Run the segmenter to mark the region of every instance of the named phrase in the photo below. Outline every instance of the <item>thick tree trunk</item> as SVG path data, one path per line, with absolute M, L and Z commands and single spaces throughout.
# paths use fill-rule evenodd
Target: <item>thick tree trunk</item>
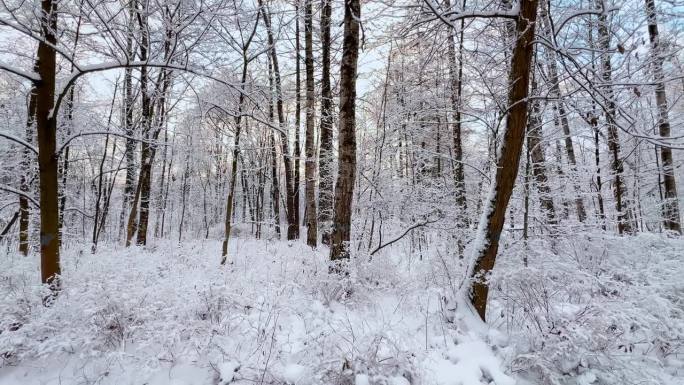
M 56 119 L 57 113 L 53 113 L 55 92 L 56 54 L 54 47 L 56 45 L 57 15 L 56 3 L 51 0 L 41 0 L 42 12 L 40 24 L 42 38 L 38 45 L 37 58 L 37 68 L 41 81 L 36 84 L 36 122 L 37 126 L 39 154 L 38 158 L 40 187 L 40 233 L 41 255 L 41 281 L 49 285 L 55 295 L 60 288 L 60 255 L 58 235 L 59 231 L 59 199 L 58 164 L 59 158 L 56 152 Z
M 306 154 L 305 169 L 306 193 L 307 246 L 316 247 L 318 237 L 317 233 L 316 182 L 316 152 L 314 140 L 315 136 L 314 129 L 315 98 L 313 44 L 313 19 L 312 0 L 305 0 L 305 56 L 306 78 L 306 146 L 305 150 Z
M 331 238 L 330 260 L 349 259 L 349 246 L 351 227 L 351 210 L 356 173 L 356 140 L 355 117 L 356 81 L 359 51 L 359 23 L 361 15 L 360 0 L 349 0 L 345 2 L 344 23 L 344 35 L 340 79 L 339 140 L 339 155 L 338 160 L 339 168 L 335 190 L 333 220 L 333 227 Z
M 664 59 L 660 48 L 659 35 L 655 5 L 654 0 L 645 0 L 645 4 L 648 21 L 648 27 L 653 61 L 652 66 L 655 83 L 655 94 L 658 111 L 658 124 L 660 137 L 666 140 L 670 137 L 670 123 L 668 113 L 669 109 L 664 81 L 663 64 Z M 673 162 L 672 149 L 667 146 L 659 146 L 661 159 L 664 190 L 663 213 L 663 228 L 682 234 L 679 206 Z
M 148 221 L 149 221 L 149 205 L 151 185 L 152 171 L 155 149 L 155 145 L 147 141 L 156 140 L 158 127 L 153 127 L 153 108 L 152 93 L 148 85 L 149 81 L 149 70 L 147 66 L 142 66 L 140 71 L 141 103 L 142 114 L 141 121 L 143 132 L 143 138 L 147 140 L 141 144 L 141 162 L 139 180 L 139 188 L 140 192 L 139 197 L 140 204 L 139 211 L 139 216 L 136 228 L 137 232 L 136 244 L 140 245 L 146 245 Z M 150 37 L 148 31 L 147 9 L 144 4 L 138 16 L 141 33 L 140 54 L 140 60 L 144 62 L 148 60 L 150 47 Z
M 329 245 L 332 226 L 333 194 L 333 177 L 332 173 L 333 161 L 333 107 L 330 71 L 331 21 L 331 0 L 322 0 L 321 19 L 320 23 L 322 52 L 321 107 L 319 157 L 319 197 L 318 218 L 323 244 Z
M 489 287 L 486 281 L 487 274 L 493 269 L 498 249 L 500 235 L 504 224 L 506 211 L 517 175 L 527 122 L 529 86 L 533 49 L 532 44 L 534 37 L 537 14 L 538 0 L 530 0 L 520 2 L 520 12 L 516 20 L 517 40 L 512 54 L 509 78 L 508 113 L 506 117 L 506 127 L 497 161 L 497 171 L 478 231 L 482 236 L 482 243 L 476 251 L 469 274 L 474 280 L 472 284 L 472 304 L 482 319 L 485 320 L 486 309 Z

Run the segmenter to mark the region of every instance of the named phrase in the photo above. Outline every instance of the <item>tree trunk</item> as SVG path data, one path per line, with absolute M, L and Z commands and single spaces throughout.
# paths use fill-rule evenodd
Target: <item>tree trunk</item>
M 349 0 L 345 2 L 344 23 L 344 34 L 342 58 L 340 74 L 340 98 L 339 121 L 339 151 L 338 162 L 339 166 L 334 199 L 333 226 L 331 237 L 330 259 L 334 261 L 349 258 L 349 247 L 351 224 L 351 210 L 356 173 L 356 145 L 355 114 L 356 82 L 359 48 L 359 22 L 361 15 L 360 0 Z
M 627 195 L 625 186 L 623 180 L 624 169 L 622 161 L 620 157 L 620 142 L 615 117 L 616 106 L 614 99 L 614 93 L 612 85 L 612 70 L 610 48 L 610 33 L 609 29 L 607 11 L 603 0 L 597 0 L 599 6 L 602 11 L 598 18 L 599 49 L 601 50 L 601 72 L 605 102 L 605 116 L 609 149 L 611 154 L 611 167 L 614 174 L 613 190 L 615 201 L 615 205 L 618 217 L 618 230 L 619 234 L 628 233 L 632 233 L 631 218 L 630 209 L 624 200 Z
M 556 52 L 552 49 L 546 49 L 548 74 L 551 88 L 550 96 L 556 100 L 553 107 L 557 111 L 564 138 L 565 150 L 571 170 L 571 178 L 577 174 L 577 165 L 573 142 L 566 110 L 561 90 L 556 59 Z M 575 191 L 575 206 L 579 222 L 584 222 L 586 219 L 586 211 L 581 193 L 581 188 L 578 182 L 573 180 L 573 187 Z M 550 29 L 547 24 L 548 11 L 546 4 L 542 4 L 540 15 L 541 20 L 544 24 L 544 34 L 550 39 Z
M 654 0 L 645 0 L 651 49 L 651 53 L 653 58 L 652 66 L 655 83 L 655 94 L 658 111 L 658 124 L 660 137 L 666 140 L 670 137 L 670 123 L 668 113 L 669 108 L 665 89 L 663 67 L 663 63 L 664 59 L 660 48 L 659 35 L 655 5 Z M 671 147 L 666 146 L 659 146 L 662 166 L 662 173 L 664 181 L 663 222 L 664 228 L 682 234 L 679 207 L 675 176 L 673 165 L 673 159 Z
M 294 194 L 293 198 L 294 202 L 294 220 L 299 226 L 300 220 L 300 200 L 301 178 L 301 149 L 300 140 L 301 118 L 301 79 L 300 56 L 301 45 L 300 44 L 300 9 L 299 5 L 300 1 L 296 0 L 295 7 L 296 18 L 295 21 L 296 25 L 295 38 L 295 71 L 296 81 L 295 100 L 296 98 L 295 119 L 294 158 Z
M 37 68 L 41 81 L 36 84 L 36 117 L 39 153 L 40 207 L 41 281 L 49 285 L 55 295 L 60 289 L 60 255 L 58 235 L 59 231 L 58 155 L 56 151 L 56 118 L 57 114 L 53 112 L 55 92 L 56 53 L 54 48 L 56 44 L 57 16 L 57 10 L 56 3 L 51 0 L 41 0 L 42 12 L 40 24 L 42 38 L 39 42 L 37 54 Z
M 476 251 L 469 274 L 474 280 L 472 284 L 472 304 L 482 319 L 485 320 L 488 293 L 487 274 L 493 269 L 498 249 L 500 235 L 504 224 L 506 211 L 518 172 L 519 162 L 527 124 L 529 85 L 533 48 L 532 43 L 534 37 L 537 14 L 538 0 L 530 0 L 520 2 L 520 12 L 516 20 L 517 40 L 512 54 L 509 78 L 508 113 L 506 117 L 506 127 L 497 161 L 496 176 L 478 230 L 482 237 L 482 243 Z
M 306 193 L 307 246 L 316 247 L 318 237 L 317 232 L 316 184 L 316 171 L 314 133 L 314 123 L 315 103 L 313 41 L 313 19 L 312 0 L 305 0 L 305 56 L 306 78 L 306 146 L 305 150 L 306 154 L 305 167 Z
M 453 126 L 452 130 L 453 142 L 453 149 L 455 196 L 456 204 L 461 213 L 459 217 L 461 227 L 468 227 L 468 221 L 463 160 L 461 116 L 462 96 L 463 62 L 463 51 L 465 20 L 461 19 L 460 30 L 458 41 L 458 58 L 454 47 L 456 38 L 454 29 L 449 30 L 448 54 L 449 62 L 449 75 L 451 82 L 451 105 L 453 116 Z M 458 243 L 459 255 L 463 254 L 463 243 L 459 238 Z M 450 0 L 445 0 L 445 6 L 448 10 L 451 7 Z M 463 0 L 463 10 L 466 5 L 466 0 Z
M 134 97 L 132 80 L 133 76 L 133 67 L 126 67 L 124 71 L 124 112 L 124 129 L 127 137 L 125 143 L 126 174 L 125 178 L 122 205 L 122 211 L 120 219 L 120 228 L 123 229 L 124 221 L 126 214 L 129 210 L 129 206 L 134 197 L 135 189 L 135 156 L 136 142 L 133 138 L 134 133 L 133 110 L 135 101 Z M 135 60 L 135 53 L 133 47 L 133 37 L 134 24 L 133 20 L 135 15 L 135 1 L 131 1 L 128 6 L 128 22 L 126 40 L 126 51 L 127 57 L 131 60 Z
M 29 201 L 25 195 L 19 195 L 19 251 L 24 256 L 28 255 L 29 249 L 29 238 L 30 212 Z M 35 122 L 37 90 L 34 84 L 30 90 L 29 101 L 27 108 L 26 143 L 33 143 L 34 139 L 34 126 Z M 21 167 L 22 172 L 20 184 L 20 189 L 24 194 L 28 194 L 30 189 L 31 161 L 31 153 L 27 148 L 23 148 Z
M 235 128 L 234 143 L 231 162 L 231 171 L 228 194 L 226 205 L 226 210 L 224 236 L 222 247 L 222 255 L 221 266 L 227 262 L 228 255 L 228 247 L 231 229 L 231 221 L 233 217 L 235 187 L 237 178 L 237 169 L 239 157 L 239 144 L 242 126 L 242 113 L 244 105 L 249 61 L 248 54 L 248 50 L 257 29 L 259 17 L 257 13 L 257 20 L 255 21 L 254 28 L 242 48 L 242 72 L 240 88 L 238 99 L 238 112 L 234 119 Z
M 527 138 L 531 162 L 531 170 L 534 177 L 539 196 L 540 204 L 548 223 L 552 225 L 557 225 L 554 203 L 551 194 L 546 171 L 546 161 L 542 141 L 542 122 L 540 117 L 541 109 L 539 100 L 535 100 L 531 102 L 531 110 L 528 114 L 528 119 Z M 532 79 L 532 91 L 535 95 L 537 88 L 536 81 Z
M 332 227 L 333 193 L 333 177 L 332 173 L 333 161 L 333 111 L 330 72 L 331 20 L 331 0 L 322 0 L 321 19 L 320 24 L 321 28 L 322 62 L 321 99 L 320 135 L 319 154 L 319 197 L 318 218 L 323 244 L 330 245 L 330 236 Z
M 287 128 L 285 119 L 281 81 L 277 52 L 274 39 L 269 15 L 266 9 L 263 5 L 263 0 L 259 0 L 267 32 L 274 77 L 276 98 L 276 107 L 280 131 L 281 142 L 283 159 L 285 171 L 285 177 L 287 213 L 288 224 L 287 239 L 292 240 L 299 238 L 299 224 L 296 219 L 295 212 L 293 177 L 293 164 L 289 149 L 288 136 L 286 132 Z

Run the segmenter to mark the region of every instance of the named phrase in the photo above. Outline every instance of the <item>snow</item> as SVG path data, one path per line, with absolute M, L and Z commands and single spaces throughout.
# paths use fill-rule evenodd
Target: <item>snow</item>
M 628 377 L 637 382 L 679 385 L 684 369 L 680 345 L 684 331 L 682 241 L 651 235 L 628 238 L 579 234 L 556 240 L 558 256 L 542 240 L 527 250 L 502 238 L 502 253 L 494 273 L 488 324 L 483 324 L 462 299 L 457 300 L 450 317 L 445 317 L 446 280 L 441 262 L 429 254 L 419 263 L 396 251 L 384 250 L 369 262 L 365 258 L 352 261 L 347 279 L 329 275 L 326 249 L 312 250 L 302 243 L 235 238 L 231 241 L 230 266 L 219 267 L 220 241 L 188 241 L 182 245 L 159 240 L 144 249 L 102 244 L 96 255 L 89 254 L 89 245 L 67 245 L 64 255 L 64 290 L 52 308 L 43 308 L 40 301 L 44 293 L 38 282 L 38 255 L 23 257 L 11 252 L 0 256 L 0 304 L 0 385 L 33 384 L 199 385 L 271 383 L 299 385 L 338 384 L 504 385 L 545 383 L 560 384 L 622 384 Z M 522 267 L 519 256 L 528 251 L 529 267 Z
M 240 364 L 234 361 L 228 361 L 222 363 L 218 365 L 219 375 L 219 385 L 226 385 L 230 383 L 235 379 L 236 375 L 240 368 Z

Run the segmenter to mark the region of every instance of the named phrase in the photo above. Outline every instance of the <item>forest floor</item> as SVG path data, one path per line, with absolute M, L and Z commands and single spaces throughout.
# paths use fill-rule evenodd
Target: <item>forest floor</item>
M 145 249 L 103 246 L 93 255 L 87 245 L 67 245 L 63 259 L 64 290 L 51 308 L 42 307 L 38 256 L 4 252 L 0 259 L 0 385 L 67 384 L 159 385 L 260 384 L 428 385 L 525 384 L 643 384 L 682 385 L 684 367 L 684 241 L 648 234 L 626 239 L 598 234 L 576 234 L 532 243 L 504 242 L 494 276 L 488 327 L 481 323 L 462 305 L 455 311 L 444 301 L 461 281 L 462 263 L 437 247 L 421 258 L 398 245 L 376 254 L 372 260 L 356 259 L 343 282 L 329 274 L 325 250 L 314 251 L 299 242 L 237 238 L 231 241 L 230 265 L 221 266 L 219 241 L 156 241 Z M 527 255 L 528 267 L 523 266 L 522 256 Z

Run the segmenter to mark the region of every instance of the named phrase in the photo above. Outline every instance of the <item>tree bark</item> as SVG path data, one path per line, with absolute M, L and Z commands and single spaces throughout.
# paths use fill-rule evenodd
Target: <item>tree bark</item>
M 550 96 L 556 100 L 553 107 L 557 111 L 564 138 L 565 151 L 571 170 L 571 177 L 577 174 L 577 164 L 573 142 L 566 110 L 561 90 L 556 59 L 556 52 L 552 49 L 546 49 L 548 74 L 551 88 Z M 586 219 L 586 211 L 583 198 L 582 199 L 580 184 L 573 180 L 573 187 L 575 191 L 575 204 L 578 220 L 583 223 Z M 550 29 L 547 24 L 548 12 L 546 4 L 542 4 L 540 15 L 541 20 L 544 24 L 544 34 L 550 39 Z
M 654 0 L 645 0 L 645 4 L 648 22 L 648 28 L 651 48 L 653 76 L 655 81 L 655 94 L 658 112 L 658 124 L 660 137 L 666 140 L 670 137 L 670 123 L 668 113 L 669 108 L 665 89 L 663 67 L 664 58 L 660 47 L 659 34 L 655 4 Z M 664 190 L 663 212 L 663 224 L 664 228 L 682 234 L 679 206 L 673 162 L 672 149 L 667 146 L 658 146 L 660 149 Z
M 319 197 L 318 218 L 323 244 L 330 245 L 330 236 L 332 228 L 333 193 L 333 178 L 332 174 L 333 160 L 333 111 L 330 71 L 331 21 L 331 0 L 322 0 L 321 18 L 320 22 L 321 34 L 322 58 L 321 103 L 319 158 Z
M 601 50 L 601 75 L 604 86 L 603 91 L 606 106 L 605 111 L 606 126 L 609 149 L 611 154 L 611 167 L 614 174 L 613 190 L 615 201 L 615 205 L 618 217 L 618 230 L 619 234 L 627 233 L 629 234 L 633 232 L 631 221 L 631 213 L 630 209 L 624 200 L 627 195 L 625 186 L 623 180 L 624 169 L 620 154 L 620 142 L 615 117 L 616 106 L 614 99 L 614 93 L 612 85 L 612 70 L 610 48 L 610 34 L 608 22 L 608 17 L 605 5 L 604 0 L 597 0 L 599 7 L 602 11 L 598 18 L 599 49 Z
M 333 226 L 331 237 L 330 259 L 334 261 L 349 258 L 349 247 L 351 224 L 351 210 L 356 173 L 356 144 L 355 115 L 356 81 L 359 51 L 359 23 L 361 15 L 360 0 L 349 0 L 345 2 L 344 23 L 344 34 L 342 58 L 340 74 L 339 145 L 339 151 L 338 162 L 339 166 L 334 199 Z
M 42 13 L 40 22 L 41 34 L 37 54 L 37 68 L 41 81 L 36 83 L 36 118 L 39 153 L 38 157 L 40 188 L 40 233 L 41 255 L 41 279 L 43 284 L 48 284 L 55 295 L 60 290 L 60 253 L 58 236 L 59 230 L 59 201 L 58 162 L 59 158 L 56 152 L 56 113 L 53 114 L 55 90 L 56 60 L 56 53 L 54 48 L 56 44 L 57 18 L 57 6 L 53 0 L 41 0 Z
M 489 200 L 478 229 L 483 241 L 476 253 L 469 274 L 474 280 L 472 284 L 472 304 L 482 319 L 485 320 L 487 300 L 489 287 L 486 281 L 487 274 L 493 269 L 498 249 L 500 235 L 504 224 L 506 211 L 518 172 L 519 162 L 527 124 L 529 85 L 533 50 L 532 43 L 534 38 L 538 4 L 538 0 L 520 1 L 520 12 L 516 20 L 517 40 L 512 54 L 509 78 L 508 111 L 506 118 L 506 127 L 497 161 L 497 168 L 494 182 L 489 195 Z
M 317 232 L 316 184 L 316 163 L 315 158 L 316 152 L 314 140 L 315 135 L 314 130 L 315 99 L 314 76 L 313 41 L 313 19 L 312 0 L 305 0 L 305 56 L 306 78 L 306 146 L 305 150 L 306 154 L 305 167 L 306 193 L 307 246 L 316 247 L 318 236 Z
M 294 190 L 294 220 L 299 226 L 300 220 L 300 200 L 301 178 L 301 154 L 302 156 L 300 141 L 301 117 L 301 77 L 300 54 L 301 47 L 300 40 L 300 0 L 296 0 L 295 7 L 296 18 L 295 22 L 296 27 L 295 36 L 295 74 L 296 80 L 295 101 L 296 105 L 295 112 L 295 121 L 294 156 L 294 182 L 293 186 Z
M 540 205 L 549 224 L 556 226 L 557 222 L 554 203 L 551 194 L 546 171 L 546 161 L 543 147 L 542 146 L 542 122 L 540 117 L 541 111 L 540 103 L 537 99 L 531 102 L 531 110 L 528 114 L 528 119 L 527 138 L 530 155 L 531 165 L 531 170 L 534 177 L 539 196 Z M 536 81 L 532 79 L 532 91 L 535 95 L 537 88 Z
M 124 106 L 123 110 L 124 118 L 124 128 L 126 136 L 125 146 L 126 172 L 124 186 L 122 205 L 122 210 L 120 220 L 120 228 L 123 229 L 125 215 L 129 210 L 129 206 L 134 197 L 136 173 L 135 172 L 135 158 L 136 142 L 133 138 L 135 130 L 133 119 L 133 110 L 135 101 L 133 91 L 133 86 L 132 82 L 133 76 L 133 67 L 126 67 L 124 70 Z M 135 60 L 135 53 L 133 47 L 133 41 L 134 21 L 136 2 L 131 1 L 128 6 L 128 22 L 126 40 L 126 53 L 129 60 Z
M 263 0 L 259 0 L 267 32 L 273 70 L 276 98 L 276 109 L 278 117 L 282 150 L 283 160 L 285 171 L 286 200 L 287 208 L 286 212 L 288 223 L 287 240 L 299 239 L 299 224 L 296 220 L 295 211 L 293 176 L 293 166 L 292 157 L 290 154 L 288 137 L 286 133 L 287 128 L 285 119 L 281 81 L 277 52 L 269 15 L 263 4 Z
M 28 199 L 23 195 L 19 195 L 19 250 L 22 255 L 27 256 L 29 251 L 30 208 Z M 36 109 L 37 90 L 35 84 L 31 88 L 27 110 L 26 139 L 26 143 L 33 143 L 35 134 L 34 129 Z M 28 194 L 30 189 L 31 161 L 31 152 L 25 147 L 22 153 L 20 189 L 23 193 Z
M 242 113 L 245 101 L 246 85 L 247 80 L 249 59 L 248 54 L 249 47 L 256 32 L 259 21 L 259 13 L 257 13 L 255 23 L 250 35 L 242 47 L 242 72 L 240 88 L 238 99 L 238 113 L 234 119 L 235 126 L 234 145 L 232 153 L 231 166 L 231 171 L 228 194 L 226 205 L 226 210 L 224 236 L 222 247 L 222 256 L 221 265 L 225 265 L 228 258 L 228 247 L 231 229 L 231 221 L 233 217 L 235 187 L 237 178 L 237 169 L 239 154 L 239 143 L 242 125 Z
M 451 105 L 453 116 L 453 126 L 452 128 L 453 146 L 455 198 L 458 209 L 461 211 L 460 219 L 460 226 L 464 227 L 468 227 L 468 219 L 463 161 L 461 115 L 462 97 L 463 63 L 463 52 L 465 20 L 461 18 L 460 28 L 461 28 L 458 39 L 458 57 L 454 46 L 456 38 L 454 28 L 449 29 L 448 55 L 449 63 L 449 75 L 451 82 Z M 463 244 L 459 239 L 458 244 L 459 254 L 463 254 Z M 450 0 L 445 0 L 445 6 L 448 10 L 451 7 Z M 466 5 L 466 0 L 463 0 L 462 6 L 464 10 Z

